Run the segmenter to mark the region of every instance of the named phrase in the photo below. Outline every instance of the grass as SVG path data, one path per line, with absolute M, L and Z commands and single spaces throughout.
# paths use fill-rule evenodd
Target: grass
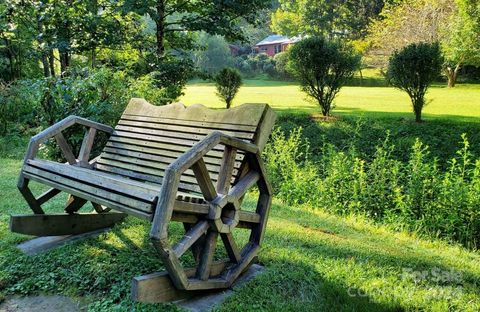
M 332 115 L 343 117 L 347 116 L 382 117 L 392 117 L 414 119 L 408 94 L 390 87 L 359 87 L 347 86 L 342 89 L 335 101 L 336 106 Z M 318 105 L 306 99 L 305 94 L 300 91 L 299 87 L 296 83 L 264 80 L 245 80 L 243 85 L 233 103 L 235 104 L 260 102 L 269 104 L 279 112 L 290 113 L 320 113 Z M 470 84 L 459 84 L 456 88 L 450 89 L 441 84 L 432 86 L 426 97 L 429 103 L 424 110 L 424 116 L 425 120 L 453 118 L 460 121 L 470 121 L 479 122 L 480 112 L 480 85 Z M 225 107 L 215 94 L 215 86 L 211 83 L 195 81 L 187 86 L 185 95 L 179 100 L 186 104 L 201 103 L 211 107 Z
M 265 240 L 259 258 L 266 269 L 264 273 L 235 291 L 233 296 L 216 309 L 220 311 L 295 311 L 300 310 L 312 311 L 480 311 L 480 256 L 478 252 L 437 240 L 428 240 L 409 233 L 397 232 L 357 216 L 337 217 L 317 207 L 290 207 L 275 199 L 270 217 Z M 130 283 L 133 276 L 164 270 L 148 239 L 149 223 L 130 217 L 111 231 L 98 237 L 70 244 L 41 255 L 30 257 L 22 255 L 14 246 L 30 237 L 8 232 L 9 214 L 31 213 L 15 186 L 20 167 L 22 155 L 28 141 L 24 136 L 11 134 L 0 139 L 0 301 L 10 296 L 46 293 L 82 297 L 89 305 L 90 311 L 140 311 L 177 310 L 176 306 L 136 304 L 129 299 Z M 312 154 L 319 154 L 323 137 L 341 149 L 349 148 L 353 142 L 359 151 L 368 156 L 378 141 L 384 139 L 387 131 L 397 146 L 397 156 L 402 158 L 416 136 L 432 147 L 435 156 L 443 160 L 451 156 L 458 147 L 461 133 L 468 133 L 474 154 L 480 155 L 480 143 L 478 135 L 480 85 L 461 85 L 451 90 L 438 86 L 433 87 L 427 97 L 434 100 L 425 110 L 425 123 L 418 125 L 412 122 L 408 99 L 402 92 L 386 87 L 345 87 L 339 96 L 334 114 L 340 118 L 334 122 L 313 122 L 308 115 L 318 112 L 317 106 L 306 101 L 296 84 L 263 80 L 247 80 L 235 102 L 268 102 L 282 115 L 278 123 L 285 131 L 301 125 L 312 144 Z M 222 107 L 211 84 L 197 82 L 189 84 L 182 100 L 185 104 L 202 103 L 212 107 Z M 66 198 L 61 196 L 44 207 L 49 212 L 60 212 Z M 172 235 L 178 237 L 181 233 L 181 226 L 172 226 Z M 254 203 L 247 197 L 246 209 L 252 209 Z M 45 189 L 33 183 L 36 194 Z M 245 239 L 245 234 L 239 231 L 237 235 L 240 240 Z
M 354 217 L 341 218 L 309 207 L 290 208 L 275 200 L 265 240 L 259 259 L 266 268 L 264 273 L 235 291 L 233 296 L 217 309 L 221 311 L 285 310 L 296 311 L 301 306 L 304 311 L 402 311 L 408 310 L 445 311 L 478 311 L 480 307 L 480 255 L 476 252 L 442 242 L 424 240 L 406 233 L 397 233 Z M 8 232 L 8 213 L 30 213 L 14 185 L 21 165 L 20 160 L 2 158 L 1 162 L 0 235 L 0 296 L 25 295 L 42 293 L 63 294 L 75 297 L 84 297 L 92 311 L 142 311 L 177 310 L 173 305 L 157 305 L 135 304 L 129 300 L 130 281 L 133 276 L 164 269 L 148 241 L 148 223 L 129 217 L 127 221 L 100 237 L 70 244 L 41 255 L 30 257 L 22 255 L 14 246 L 29 237 Z M 59 198 L 46 207 L 47 211 L 60 211 L 64 198 Z M 255 204 L 249 199 L 246 204 L 250 207 Z M 180 232 L 179 227 L 174 227 L 173 232 Z

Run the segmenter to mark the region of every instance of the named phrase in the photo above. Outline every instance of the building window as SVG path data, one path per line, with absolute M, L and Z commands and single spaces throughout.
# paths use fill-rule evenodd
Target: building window
M 279 45 L 275 45 L 275 54 L 282 52 L 282 48 L 281 44 L 277 44 Z

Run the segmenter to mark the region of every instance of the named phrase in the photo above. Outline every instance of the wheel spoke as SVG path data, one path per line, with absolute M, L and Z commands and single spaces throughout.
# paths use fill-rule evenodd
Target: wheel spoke
M 210 275 L 211 267 L 215 250 L 218 234 L 217 232 L 211 230 L 208 231 L 201 257 L 200 262 L 197 269 L 197 278 L 204 281 L 208 279 Z
M 239 199 L 244 196 L 247 191 L 259 180 L 260 176 L 258 172 L 254 171 L 251 171 L 247 174 L 236 183 L 232 188 L 229 193 L 229 195 L 230 195 L 238 199 Z
M 209 227 L 209 223 L 206 221 L 201 221 L 191 228 L 173 248 L 174 252 L 177 257 L 181 257 L 185 252 L 189 248 L 207 231 Z
M 221 236 L 223 242 L 230 259 L 232 262 L 237 263 L 241 260 L 241 257 L 240 252 L 237 245 L 234 240 L 232 233 L 222 233 Z
M 237 152 L 236 149 L 229 146 L 225 146 L 225 149 L 221 165 L 219 172 L 219 177 L 217 183 L 217 187 L 216 189 L 218 193 L 223 194 L 227 194 L 230 187 L 231 181 L 232 176 Z
M 197 180 L 199 186 L 206 201 L 211 201 L 217 197 L 217 193 L 215 188 L 213 184 L 207 168 L 202 158 L 201 158 L 191 167 Z

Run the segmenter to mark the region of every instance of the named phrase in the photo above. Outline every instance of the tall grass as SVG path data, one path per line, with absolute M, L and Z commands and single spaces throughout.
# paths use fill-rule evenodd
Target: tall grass
M 339 150 L 332 145 L 324 141 L 320 156 L 313 159 L 309 153 L 310 147 L 308 141 L 302 138 L 302 128 L 297 128 L 286 134 L 279 130 L 274 131 L 271 142 L 265 149 L 266 165 L 277 196 L 289 205 L 307 204 L 314 207 L 323 208 L 338 214 L 362 214 L 379 221 L 391 224 L 396 227 L 461 243 L 470 248 L 478 248 L 480 243 L 480 159 L 473 159 L 467 137 L 462 135 L 462 148 L 448 162 L 448 168 L 444 170 L 439 169 L 438 160 L 430 155 L 429 147 L 417 139 L 411 148 L 407 162 L 396 160 L 393 156 L 395 145 L 391 142 L 388 132 L 383 143 L 376 146 L 374 156 L 368 161 L 361 158 L 353 146 L 344 150 Z

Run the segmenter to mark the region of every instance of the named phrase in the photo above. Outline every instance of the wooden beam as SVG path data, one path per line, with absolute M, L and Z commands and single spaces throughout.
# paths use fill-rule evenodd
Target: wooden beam
M 240 251 L 237 245 L 234 240 L 232 233 L 220 233 L 221 237 L 227 252 L 231 261 L 235 263 L 236 263 L 240 262 L 241 258 Z
M 173 284 L 169 276 L 168 272 L 157 272 L 133 278 L 132 283 L 132 289 L 131 293 L 133 302 L 134 301 L 149 303 L 154 303 L 174 301 L 191 297 L 202 293 L 203 292 L 196 291 L 178 290 Z M 211 269 L 211 275 L 219 275 L 226 267 L 229 262 L 227 261 L 220 261 L 212 264 Z M 187 268 L 185 271 L 186 276 L 190 278 L 195 276 L 196 268 Z
M 63 155 L 70 165 L 73 165 L 77 163 L 77 161 L 74 155 L 70 146 L 61 132 L 59 132 L 59 133 L 55 135 L 55 139 L 63 154 Z
M 69 214 L 71 214 L 76 212 L 79 210 L 86 204 L 87 200 L 71 195 L 69 195 L 65 206 L 64 211 Z
M 211 179 L 207 168 L 202 158 L 201 158 L 191 167 L 194 173 L 205 200 L 211 201 L 217 197 L 216 191 Z
M 226 195 L 230 187 L 231 180 L 234 168 L 236 155 L 236 149 L 226 145 L 221 165 L 219 172 L 219 175 L 216 189 L 218 193 Z
M 112 226 L 117 223 L 123 220 L 127 215 L 122 213 L 107 213 L 99 214 L 94 213 L 90 214 L 59 214 L 37 215 L 12 215 L 10 219 L 10 230 L 17 233 L 38 236 L 52 236 L 78 234 L 84 233 Z
M 201 221 L 191 228 L 183 237 L 173 248 L 174 253 L 177 257 L 181 257 L 204 233 L 208 230 L 209 226 L 208 221 Z
M 78 157 L 79 161 L 79 165 L 83 167 L 88 167 L 91 165 L 88 163 L 91 152 L 93 146 L 96 133 L 97 130 L 94 128 L 89 128 L 84 137 L 80 151 Z
M 33 194 L 28 187 L 29 182 L 30 180 L 26 178 L 24 174 L 22 173 L 20 177 L 20 180 L 22 180 L 21 184 L 18 188 L 24 198 L 27 202 L 29 206 L 35 214 L 44 214 L 44 212 L 39 203 Z
M 36 199 L 39 205 L 41 205 L 60 193 L 61 191 L 57 189 L 53 188 L 50 189 L 42 194 Z
M 197 279 L 204 281 L 208 280 L 211 274 L 211 268 L 217 240 L 218 233 L 211 230 L 206 235 L 205 243 L 199 265 L 198 264 L 197 271 Z

